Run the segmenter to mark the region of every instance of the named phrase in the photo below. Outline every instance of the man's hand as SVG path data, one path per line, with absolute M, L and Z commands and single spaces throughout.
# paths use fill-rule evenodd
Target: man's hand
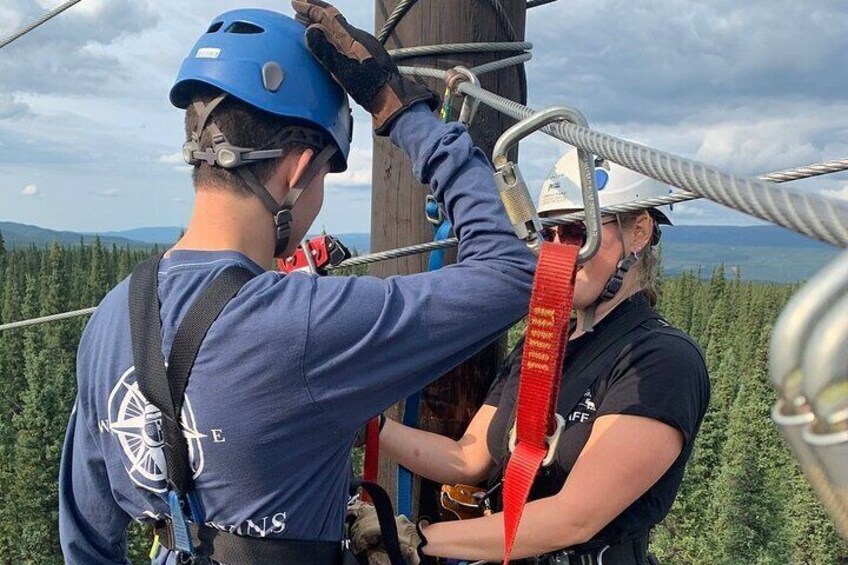
M 316 58 L 333 76 L 355 101 L 373 115 L 375 134 L 383 136 L 387 135 L 393 120 L 416 102 L 423 101 L 433 109 L 439 104 L 436 96 L 426 88 L 401 76 L 397 67 L 385 49 L 374 36 L 349 24 L 336 8 L 320 0 L 293 0 L 292 4 L 297 14 L 297 19 L 308 26 L 306 34 L 307 46 Z
M 391 563 L 385 551 L 382 540 L 382 536 L 376 511 L 372 505 L 360 502 L 356 502 L 348 508 L 348 519 L 354 519 L 350 528 L 351 548 L 356 554 L 366 554 L 369 559 L 369 563 L 381 565 Z M 410 565 L 420 565 L 418 549 L 423 543 L 417 527 L 404 516 L 397 516 L 396 521 L 401 552 L 406 560 Z

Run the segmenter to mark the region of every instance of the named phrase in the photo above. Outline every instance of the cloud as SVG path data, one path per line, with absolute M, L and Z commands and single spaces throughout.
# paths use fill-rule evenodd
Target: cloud
M 348 160 L 348 168 L 345 172 L 327 175 L 326 184 L 329 187 L 366 187 L 370 188 L 372 181 L 371 148 L 354 147 L 351 151 Z
M 825 0 L 813 6 L 791 0 L 720 0 L 698 3 L 687 0 L 647 0 L 640 2 L 606 0 L 600 10 L 596 1 L 574 0 L 529 13 L 528 30 L 537 47 L 558 50 L 560 57 L 536 57 L 528 70 L 532 85 L 538 89 L 531 98 L 547 105 L 556 100 L 584 108 L 591 120 L 658 122 L 672 123 L 686 117 L 696 108 L 720 101 L 723 106 L 756 105 L 764 100 L 795 98 L 828 102 L 844 99 L 848 75 L 835 69 L 845 68 L 843 54 L 848 46 L 848 5 L 838 0 Z
M 848 182 L 842 186 L 842 189 L 831 190 L 827 191 L 827 195 L 843 199 L 848 200 Z
M 28 184 L 22 190 L 21 194 L 26 197 L 34 197 L 39 194 L 39 190 L 35 184 Z
M 97 94 L 109 90 L 121 89 L 132 71 L 122 66 L 111 48 L 127 36 L 141 33 L 157 24 L 158 17 L 150 0 L 88 0 L 72 8 L 8 46 L 0 60 L 0 75 L 9 78 L 1 83 L 0 90 L 8 92 L 80 94 Z M 5 35 L 42 15 L 49 7 L 32 0 L 6 0 L 0 15 L 0 34 Z
M 0 92 L 0 120 L 5 120 L 22 118 L 31 115 L 31 110 L 30 106 L 17 100 L 16 97 L 8 93 Z
M 115 188 L 107 188 L 96 192 L 96 195 L 101 197 L 112 198 L 116 197 L 121 193 Z
M 157 159 L 157 162 L 170 166 L 176 172 L 184 174 L 190 174 L 194 168 L 186 164 L 181 151 L 162 155 Z

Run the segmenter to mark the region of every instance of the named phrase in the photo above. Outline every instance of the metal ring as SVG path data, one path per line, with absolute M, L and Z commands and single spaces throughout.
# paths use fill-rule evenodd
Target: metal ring
M 480 81 L 476 74 L 465 66 L 458 65 L 447 71 L 445 78 L 446 85 L 451 92 L 455 94 L 460 94 L 458 87 L 461 82 L 469 82 L 476 87 L 480 87 Z M 475 98 L 465 95 L 460 113 L 459 120 L 463 124 L 468 125 L 472 122 L 480 105 L 480 101 Z

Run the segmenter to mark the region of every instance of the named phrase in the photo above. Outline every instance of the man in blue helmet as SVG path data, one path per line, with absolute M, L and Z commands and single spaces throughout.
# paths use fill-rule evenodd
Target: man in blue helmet
M 499 202 L 488 162 L 460 124 L 441 124 L 431 113 L 437 100 L 426 88 L 404 79 L 375 38 L 350 26 L 329 4 L 311 0 L 293 2 L 300 21 L 265 10 L 237 10 L 218 16 L 185 59 L 170 99 L 186 112 L 185 160 L 194 165 L 195 205 L 185 236 L 168 253 L 145 263 L 106 296 L 87 326 L 79 347 L 77 371 L 79 390 L 64 446 L 60 479 L 60 539 L 68 563 L 126 563 L 126 529 L 131 520 L 157 524 L 163 546 L 157 559 L 202 558 L 227 563 L 334 563 L 339 562 L 351 466 L 350 449 L 357 432 L 368 420 L 481 349 L 525 313 L 535 261 L 514 234 Z M 290 256 L 321 208 L 325 173 L 346 169 L 352 125 L 346 97 L 339 84 L 373 115 L 376 135 L 389 136 L 411 159 L 416 176 L 431 187 L 459 236 L 458 263 L 432 273 L 393 278 L 286 276 L 267 270 L 274 258 Z

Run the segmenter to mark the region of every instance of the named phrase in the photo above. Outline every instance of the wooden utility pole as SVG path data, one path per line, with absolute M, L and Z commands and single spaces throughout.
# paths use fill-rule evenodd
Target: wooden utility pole
M 378 138 L 374 141 L 371 241 L 371 251 L 379 251 L 433 240 L 433 226 L 427 222 L 424 212 L 427 189 L 414 179 L 408 159 L 386 139 Z M 388 49 L 407 47 L 461 43 L 510 41 L 508 33 L 489 0 L 420 0 L 408 12 L 389 37 L 386 45 Z M 456 438 L 460 437 L 483 400 L 503 356 L 504 341 L 492 345 L 427 388 L 422 396 L 419 428 Z M 495 140 L 515 121 L 481 105 L 469 130 L 475 142 L 490 159 Z M 516 66 L 500 71 L 480 76 L 481 87 L 514 100 L 526 103 L 525 79 L 521 68 Z M 402 60 L 401 65 L 448 69 L 460 64 L 469 68 L 509 56 L 515 53 L 483 53 L 424 57 Z M 427 270 L 428 255 L 422 254 L 375 264 L 370 273 L 379 276 L 417 273 Z M 526 0 L 500 0 L 519 40 L 524 39 Z M 418 505 L 420 515 L 437 516 L 438 486 L 426 482 L 421 487 Z M 380 480 L 394 498 L 396 494 L 396 465 L 384 458 L 380 470 Z M 398 0 L 376 0 L 375 29 L 379 31 Z M 440 81 L 427 79 L 426 85 L 441 96 L 445 85 Z M 454 97 L 452 119 L 457 119 L 463 99 Z M 429 345 L 422 340 L 421 348 Z M 395 415 L 400 416 L 401 404 Z

